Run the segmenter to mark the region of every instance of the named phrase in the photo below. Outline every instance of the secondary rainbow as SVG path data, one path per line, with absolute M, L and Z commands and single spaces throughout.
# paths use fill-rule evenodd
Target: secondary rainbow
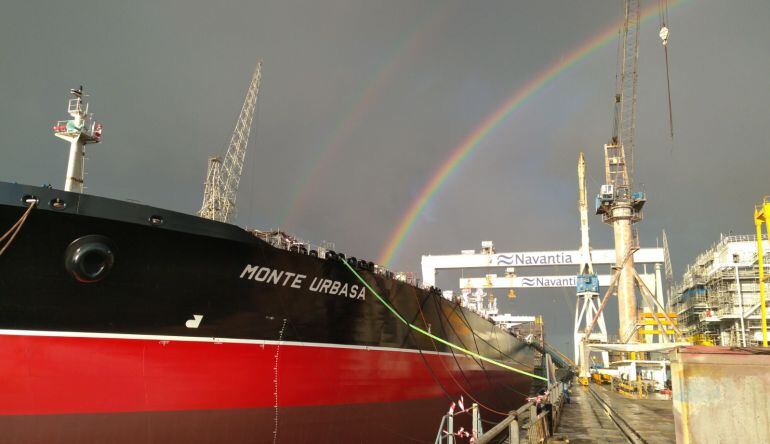
M 388 267 L 413 228 L 416 220 L 429 201 L 433 198 L 452 172 L 479 147 L 481 142 L 514 111 L 520 107 L 543 87 L 577 63 L 614 40 L 623 19 L 588 39 L 557 62 L 541 71 L 533 78 L 516 91 L 493 112 L 486 117 L 473 131 L 469 133 L 436 170 L 400 219 L 398 224 L 392 232 L 379 256 L 378 262 Z M 645 21 L 658 15 L 658 4 L 656 2 L 640 11 L 640 20 Z M 671 7 L 684 2 L 687 0 L 671 1 Z
M 439 35 L 439 31 L 453 15 L 455 8 L 442 8 L 415 27 L 414 31 L 405 35 L 401 42 L 371 80 L 366 82 L 367 86 L 346 116 L 328 137 L 326 142 L 316 152 L 318 156 L 307 173 L 300 175 L 292 198 L 284 216 L 280 218 L 281 224 L 290 229 L 294 229 L 302 210 L 313 191 L 318 189 L 318 182 L 326 169 L 330 166 L 335 155 L 363 121 L 367 114 L 392 83 L 395 76 L 402 71 L 407 63 L 417 57 L 421 51 Z

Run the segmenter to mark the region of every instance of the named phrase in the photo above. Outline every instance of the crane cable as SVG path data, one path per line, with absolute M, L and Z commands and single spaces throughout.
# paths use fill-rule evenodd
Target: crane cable
M 470 356 L 497 366 L 501 368 L 547 382 L 547 378 L 527 372 L 486 357 L 459 346 L 435 335 L 409 322 L 370 286 L 368 282 L 349 264 L 345 261 L 341 261 L 369 291 L 398 319 L 410 328 L 436 341 Z
M 664 51 L 666 74 L 667 86 L 670 135 L 672 140 L 674 136 L 673 125 L 672 103 L 671 96 L 670 75 L 668 51 L 669 29 L 667 26 L 668 20 L 668 0 L 659 0 L 659 17 L 660 29 L 659 33 Z

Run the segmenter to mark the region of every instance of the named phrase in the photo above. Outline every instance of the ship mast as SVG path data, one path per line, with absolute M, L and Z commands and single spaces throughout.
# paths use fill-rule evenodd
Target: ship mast
M 85 145 L 98 143 L 101 141 L 102 125 L 92 120 L 93 115 L 88 112 L 88 104 L 83 101 L 83 97 L 88 96 L 84 93 L 82 84 L 78 89 L 71 89 L 72 98 L 68 101 L 68 112 L 72 118 L 71 120 L 60 121 L 53 127 L 54 135 L 59 138 L 70 142 L 70 148 L 64 190 L 79 193 L 83 193 L 84 182 Z
M 241 111 L 227 149 L 223 157 L 218 156 L 210 158 L 206 178 L 202 206 L 198 213 L 201 217 L 228 223 L 232 222 L 236 213 L 236 198 L 243 167 L 249 137 L 261 82 L 261 69 L 262 61 L 258 60 L 254 73 L 251 79 Z

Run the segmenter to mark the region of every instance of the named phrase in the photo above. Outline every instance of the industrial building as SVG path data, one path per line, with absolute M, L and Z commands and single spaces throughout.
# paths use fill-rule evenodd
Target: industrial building
M 692 264 L 688 265 L 681 282 L 676 285 L 675 294 L 671 302 L 672 311 L 676 312 L 679 326 L 692 342 L 710 345 L 737 346 L 759 346 L 762 342 L 759 285 L 759 270 L 757 250 L 757 237 L 753 235 L 731 235 L 720 235 L 720 240 L 698 256 Z M 767 252 L 770 244 L 763 234 L 763 250 Z M 765 253 L 765 265 L 769 255 Z

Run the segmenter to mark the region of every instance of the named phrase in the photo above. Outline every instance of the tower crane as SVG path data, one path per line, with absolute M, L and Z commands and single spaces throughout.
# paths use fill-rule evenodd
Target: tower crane
M 201 217 L 228 223 L 232 222 L 236 214 L 236 198 L 243 167 L 249 137 L 256 106 L 261 80 L 261 69 L 262 61 L 258 60 L 254 73 L 251 79 L 241 111 L 227 149 L 223 157 L 216 156 L 209 159 L 204 191 L 203 203 L 197 215 Z
M 637 342 L 633 334 L 636 324 L 637 313 L 633 256 L 624 261 L 628 251 L 637 244 L 631 225 L 642 219 L 642 208 L 647 199 L 643 192 L 634 192 L 632 179 L 634 154 L 637 92 L 638 34 L 640 18 L 639 9 L 639 0 L 624 0 L 624 19 L 620 34 L 620 43 L 618 49 L 618 70 L 616 80 L 613 131 L 611 140 L 604 145 L 605 163 L 605 184 L 601 186 L 600 193 L 597 197 L 596 213 L 602 216 L 604 222 L 613 226 L 616 259 L 620 274 L 617 286 L 619 310 L 619 331 L 622 342 Z

